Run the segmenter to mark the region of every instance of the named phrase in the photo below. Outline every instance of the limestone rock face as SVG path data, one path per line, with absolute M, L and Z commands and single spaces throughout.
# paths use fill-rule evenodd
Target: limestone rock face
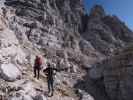
M 18 79 L 16 78 L 20 78 L 22 74 L 21 73 L 21 72 L 23 68 L 19 67 L 24 63 L 25 58 L 25 54 L 21 48 L 21 46 L 19 44 L 18 40 L 13 32 L 9 29 L 8 28 L 8 23 L 7 19 L 4 18 L 4 16 L 0 15 L 0 28 L 1 26 L 0 35 L 0 77 L 7 81 L 14 81 Z
M 16 10 L 16 15 L 23 17 L 28 17 L 24 20 L 23 21 L 21 18 L 21 23 L 19 23 L 18 22 L 20 19 L 15 17 L 11 18 L 11 24 L 13 24 L 17 23 L 19 24 L 16 28 L 20 26 L 21 27 L 23 27 L 21 31 L 19 28 L 19 33 L 16 29 L 17 33 L 17 35 L 24 33 L 26 34 L 29 40 L 37 44 L 43 45 L 43 46 L 48 44 L 49 45 L 53 46 L 58 44 L 59 48 L 62 44 L 63 46 L 62 41 L 64 41 L 64 37 L 67 35 L 68 39 L 69 37 L 70 36 L 66 33 L 65 35 L 64 33 L 68 31 L 67 29 L 69 28 L 69 33 L 74 33 L 78 34 L 78 29 L 80 29 L 81 23 L 81 14 L 85 13 L 84 12 L 80 2 L 75 0 L 76 1 L 64 0 L 66 1 L 56 0 L 50 0 L 52 1 L 47 0 L 44 2 L 45 1 L 40 1 L 34 0 L 31 2 L 32 1 L 20 0 L 16 1 L 12 0 L 6 0 L 6 2 L 5 4 L 9 6 L 13 6 Z M 11 25 L 14 31 L 15 26 L 14 26 Z M 17 36 L 20 37 L 22 36 Z M 13 19 L 13 23 L 12 21 Z M 14 21 L 15 19 L 15 23 Z M 44 40 L 45 38 L 45 42 Z
M 10 29 L 15 32 L 15 34 L 18 39 L 20 44 L 22 44 L 26 47 L 27 42 L 31 44 L 31 47 L 36 48 L 39 50 L 41 50 L 46 54 L 48 59 L 55 59 L 55 64 L 56 63 L 60 60 L 56 60 L 57 59 L 62 59 L 64 64 L 65 65 L 61 67 L 67 67 L 71 65 L 72 65 L 74 69 L 79 69 L 74 67 L 75 66 L 80 65 L 80 67 L 89 67 L 92 65 L 91 64 L 95 62 L 98 57 L 102 59 L 103 55 L 96 51 L 92 44 L 88 41 L 84 40 L 81 35 L 80 37 L 80 32 L 82 29 L 82 17 L 84 16 L 83 1 L 81 0 L 72 0 L 74 1 L 68 0 L 63 1 L 61 0 L 52 0 L 40 1 L 34 0 L 30 1 L 24 0 L 6 0 L 5 4 L 9 7 L 11 7 L 12 8 L 8 9 L 10 13 L 10 16 L 8 16 L 9 26 Z M 81 61 L 76 61 L 76 65 L 74 65 L 75 61 L 70 61 L 69 58 L 75 59 L 76 60 L 80 60 L 81 58 Z M 74 52 L 78 53 L 78 55 L 71 57 Z M 90 64 L 88 62 L 93 62 Z M 81 62 L 81 64 L 78 63 Z
M 3 5 L 5 2 L 4 8 L 1 8 L 0 15 L 0 60 L 1 68 L 0 72 L 1 78 L 0 85 L 0 91 L 7 99 L 12 100 L 72 100 L 78 100 L 79 97 L 75 94 L 74 89 L 72 88 L 77 81 L 82 75 L 82 68 L 89 67 L 95 62 L 100 53 L 96 53 L 94 49 L 89 42 L 83 43 L 84 50 L 81 51 L 82 47 L 82 43 L 79 42 L 83 40 L 79 33 L 82 28 L 81 24 L 83 19 L 81 18 L 84 13 L 82 2 L 82 0 L 33 0 L 1 0 Z M 66 70 L 59 74 L 54 77 L 56 77 L 55 82 L 56 83 L 55 88 L 55 92 L 53 97 L 49 98 L 47 92 L 46 76 L 41 72 L 41 80 L 36 80 L 33 76 L 33 70 L 34 60 L 36 55 L 41 55 L 44 62 L 44 68 L 46 68 L 46 61 L 50 62 L 54 67 L 61 68 L 65 68 Z M 85 48 L 87 47 L 91 49 L 91 53 Z M 14 71 L 10 72 L 10 68 L 15 69 Z M 19 70 L 21 78 L 17 77 L 18 75 Z M 89 54 L 92 56 L 88 58 Z

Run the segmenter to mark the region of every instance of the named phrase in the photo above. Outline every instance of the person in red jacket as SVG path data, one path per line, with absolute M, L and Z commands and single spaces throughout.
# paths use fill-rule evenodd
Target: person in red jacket
M 41 67 L 42 65 L 42 61 L 41 57 L 37 56 L 36 55 L 34 66 L 34 75 L 35 79 L 37 76 L 37 79 L 39 79 Z

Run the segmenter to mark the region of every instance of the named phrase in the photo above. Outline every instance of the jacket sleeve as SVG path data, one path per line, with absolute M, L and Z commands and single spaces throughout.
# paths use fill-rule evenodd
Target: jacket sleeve
M 58 71 L 60 70 L 56 68 L 52 68 L 54 69 L 53 70 Z
M 44 73 L 47 72 L 48 69 L 47 68 L 43 70 Z
M 58 72 L 67 70 L 69 68 L 61 68 L 59 69 L 55 68 L 52 70 L 58 71 Z

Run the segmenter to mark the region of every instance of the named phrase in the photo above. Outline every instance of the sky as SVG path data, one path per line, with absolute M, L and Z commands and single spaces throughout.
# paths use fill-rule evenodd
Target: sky
M 84 3 L 86 11 L 89 12 L 92 7 L 97 4 L 98 4 L 102 5 L 105 10 L 107 13 L 107 14 L 114 15 L 118 16 L 120 19 L 121 20 L 124 22 L 125 22 L 125 23 L 129 28 L 133 30 L 133 0 L 84 0 Z

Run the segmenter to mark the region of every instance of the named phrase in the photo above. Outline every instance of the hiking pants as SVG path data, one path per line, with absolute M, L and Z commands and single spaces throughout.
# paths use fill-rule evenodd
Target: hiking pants
M 37 77 L 38 80 L 40 76 L 40 69 L 39 68 L 35 68 L 34 66 L 34 77 Z
M 48 84 L 48 91 L 50 94 L 51 90 L 53 95 L 54 89 L 53 85 L 54 81 L 52 77 L 51 79 L 49 79 L 47 80 Z

